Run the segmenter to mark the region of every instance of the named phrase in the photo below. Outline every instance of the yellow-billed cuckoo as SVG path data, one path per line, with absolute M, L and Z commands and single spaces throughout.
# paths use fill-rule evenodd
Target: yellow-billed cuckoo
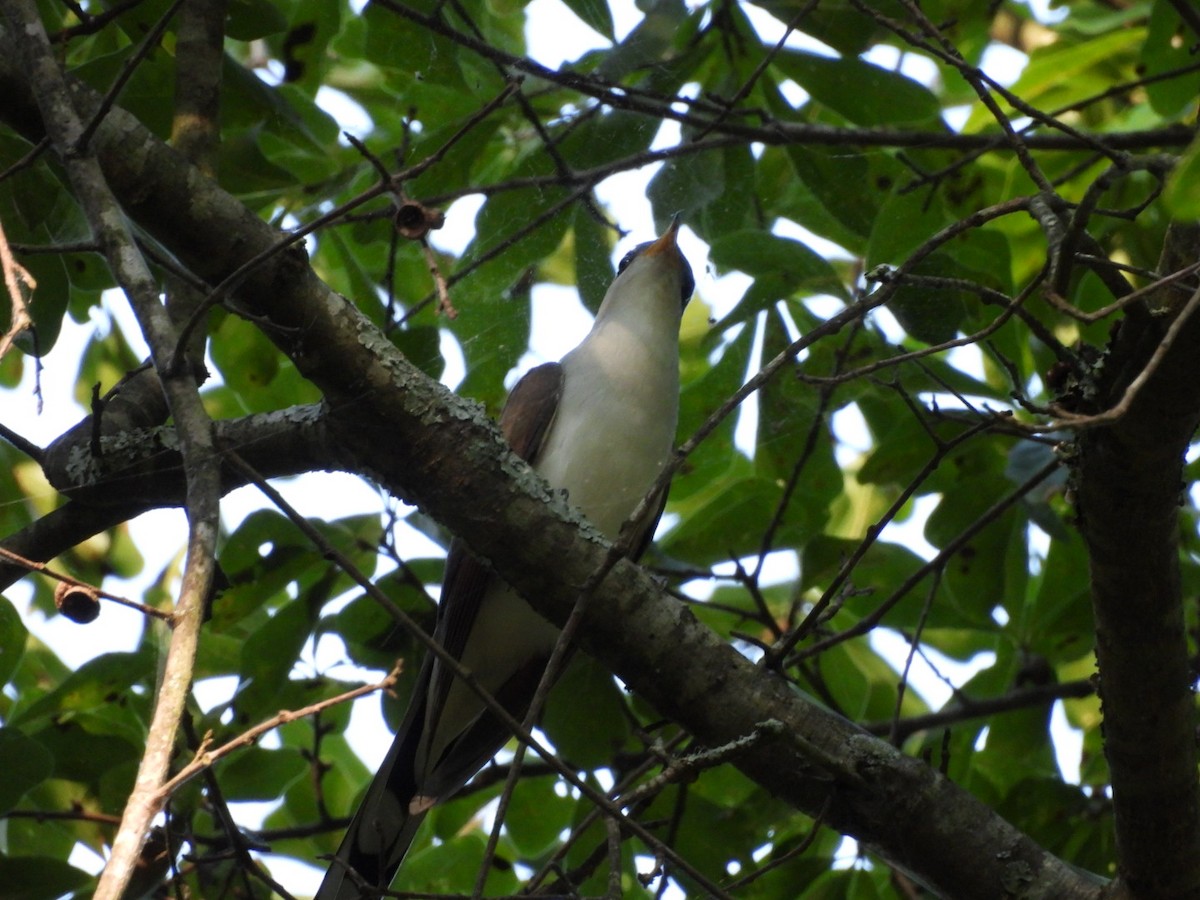
M 676 244 L 677 218 L 660 239 L 637 247 L 623 259 L 586 339 L 559 362 L 538 366 L 517 382 L 501 414 L 500 426 L 509 444 L 554 488 L 566 490 L 567 500 L 612 540 L 656 480 L 672 451 L 677 421 L 679 390 L 678 336 L 682 312 L 695 286 L 691 270 Z M 352 869 L 361 881 L 378 889 L 389 886 L 427 809 L 463 786 L 505 743 L 511 735 L 487 710 L 478 696 L 429 655 L 421 669 L 406 716 L 314 900 L 352 900 L 361 896 Z M 516 719 L 524 718 L 559 632 L 455 540 L 450 547 L 434 636 Z M 632 546 L 645 549 L 660 514 L 666 491 L 641 523 Z

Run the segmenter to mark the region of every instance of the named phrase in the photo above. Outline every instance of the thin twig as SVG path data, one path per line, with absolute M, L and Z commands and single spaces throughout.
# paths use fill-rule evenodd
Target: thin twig
M 33 326 L 34 322 L 29 313 L 25 295 L 26 290 L 32 295 L 37 286 L 36 278 L 15 260 L 3 229 L 3 225 L 0 221 L 0 266 L 3 270 L 4 281 L 9 297 L 11 310 L 9 330 L 0 339 L 0 360 L 4 357 L 19 335 Z
M 144 614 L 168 622 L 173 619 L 173 614 L 155 608 L 106 591 L 64 573 L 57 572 L 44 563 L 28 559 L 0 546 L 0 557 L 11 563 L 42 574 L 61 583 L 88 591 L 98 597 L 126 606 Z
M 270 718 L 263 721 L 216 748 L 210 750 L 212 739 L 211 732 L 204 737 L 193 759 L 173 777 L 162 784 L 158 790 L 157 798 L 160 803 L 165 802 L 180 787 L 237 749 L 249 746 L 269 731 L 296 720 L 314 715 L 324 710 L 368 694 L 392 689 L 399 677 L 402 668 L 398 664 L 381 682 L 361 686 L 297 710 L 285 710 Z

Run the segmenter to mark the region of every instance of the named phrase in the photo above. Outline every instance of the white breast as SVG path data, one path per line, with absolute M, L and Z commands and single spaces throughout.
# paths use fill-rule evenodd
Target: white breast
M 672 343 L 666 348 L 648 346 L 631 335 L 623 322 L 612 322 L 592 333 L 588 340 L 563 360 L 564 385 L 557 415 L 534 468 L 554 487 L 567 490 L 568 502 L 579 510 L 611 540 L 616 538 L 620 528 L 656 480 L 672 451 L 676 428 L 679 388 L 678 361 L 674 333 L 668 332 Z

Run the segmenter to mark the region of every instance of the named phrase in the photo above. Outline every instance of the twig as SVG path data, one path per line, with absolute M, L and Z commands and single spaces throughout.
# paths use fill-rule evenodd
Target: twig
M 868 633 L 877 626 L 886 614 L 914 587 L 928 575 L 943 568 L 955 554 L 972 541 L 977 534 L 997 519 L 1058 469 L 1062 462 L 1056 458 L 1042 467 L 1029 478 L 986 510 L 952 540 L 931 560 L 920 567 L 909 576 L 872 612 L 858 621 L 854 626 L 816 642 L 798 653 L 801 659 L 818 655 L 829 648 Z M 788 643 L 794 647 L 795 640 L 790 636 Z M 775 655 L 780 655 L 781 648 L 776 648 Z
M 15 260 L 0 221 L 0 266 L 3 270 L 4 281 L 10 300 L 11 312 L 9 329 L 0 339 L 0 360 L 5 356 L 17 337 L 34 324 L 25 299 L 25 291 L 33 292 L 37 286 L 36 280 L 28 271 Z
M 1165 276 L 1158 277 L 1152 282 L 1091 313 L 1083 312 L 1066 301 L 1062 296 L 1049 289 L 1044 292 L 1045 299 L 1057 310 L 1084 324 L 1090 324 L 1105 318 L 1156 291 L 1200 272 L 1200 262 L 1196 262 Z
M 889 742 L 899 746 L 899 722 L 904 698 L 908 684 L 911 666 L 918 649 L 928 616 L 941 583 L 943 571 L 939 568 L 934 573 L 923 604 L 914 633 L 909 640 L 909 648 L 899 680 L 891 727 L 888 733 Z
M 901 743 L 916 732 L 936 729 L 975 719 L 1027 708 L 1064 699 L 1078 699 L 1096 694 L 1096 684 L 1090 678 L 1074 681 L 1022 689 L 1003 696 L 981 699 L 974 699 L 959 693 L 953 708 L 944 708 L 936 712 L 902 719 L 863 723 L 862 727 L 872 734 L 879 736 L 892 736 L 896 743 Z
M 40 573 L 61 583 L 88 591 L 98 597 L 112 601 L 136 610 L 146 615 L 168 622 L 174 618 L 172 614 L 103 590 L 66 574 L 55 571 L 45 564 L 24 557 L 0 546 L 0 557 L 11 563 Z
M 716 747 L 707 748 L 674 760 L 657 775 L 618 797 L 622 805 L 629 805 L 661 791 L 667 785 L 696 777 L 700 772 L 722 765 L 767 739 L 779 738 L 787 732 L 784 725 L 776 720 L 768 720 L 756 724 L 749 733 Z
M 180 787 L 234 751 L 252 744 L 269 731 L 296 720 L 317 714 L 326 709 L 371 693 L 392 689 L 399 677 L 402 667 L 398 664 L 382 681 L 362 686 L 296 710 L 285 710 L 251 728 L 215 749 L 210 749 L 212 739 L 211 732 L 205 735 L 193 759 L 174 776 L 159 787 L 156 798 L 159 803 L 164 803 Z

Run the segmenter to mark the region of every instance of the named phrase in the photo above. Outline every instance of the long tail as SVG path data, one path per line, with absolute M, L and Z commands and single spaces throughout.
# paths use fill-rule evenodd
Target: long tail
M 413 761 L 424 714 L 424 687 L 421 683 L 420 699 L 414 702 L 397 737 L 371 783 L 313 900 L 355 900 L 378 897 L 377 893 L 365 894 L 358 884 L 363 883 L 375 889 L 387 889 L 406 854 L 425 813 L 409 813 L 409 804 L 416 792 L 413 776 Z
M 364 815 L 365 805 L 356 815 L 316 895 L 313 900 L 365 900 L 378 897 L 378 891 L 387 889 L 400 865 L 424 817 L 424 813 L 406 816 L 397 831 L 392 827 L 398 823 L 390 819 L 376 821 L 381 827 L 377 835 Z M 359 888 L 360 883 L 377 890 Z M 387 839 L 387 844 L 379 843 Z

